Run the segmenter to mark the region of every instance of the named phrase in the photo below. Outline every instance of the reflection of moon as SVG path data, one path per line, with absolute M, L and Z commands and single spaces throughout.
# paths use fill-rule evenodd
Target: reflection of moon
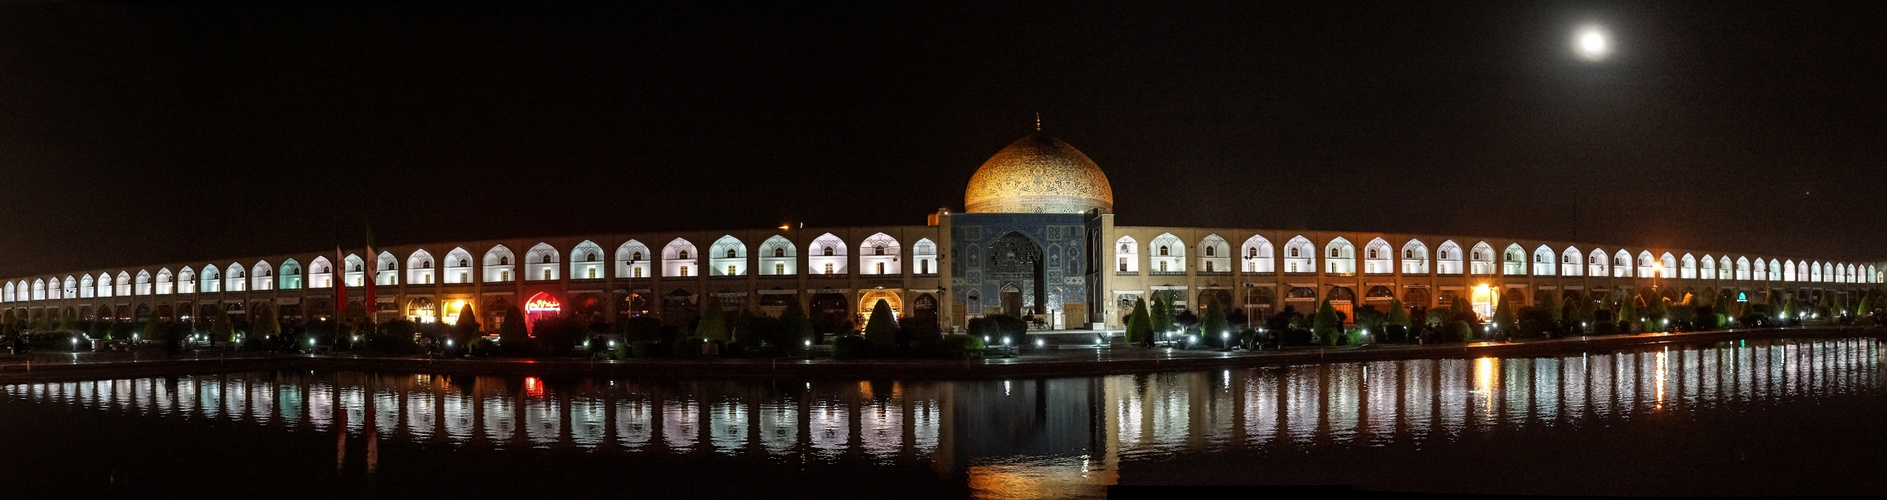
M 1589 27 L 1581 30 L 1575 39 L 1575 45 L 1578 55 L 1583 59 L 1591 61 L 1597 61 L 1605 58 L 1611 51 L 1610 40 L 1604 31 L 1595 27 Z

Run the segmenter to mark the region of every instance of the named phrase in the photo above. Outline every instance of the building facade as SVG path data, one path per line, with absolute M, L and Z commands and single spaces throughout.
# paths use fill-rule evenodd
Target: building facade
M 1195 309 L 1215 298 L 1256 318 L 1292 307 L 1307 313 L 1325 298 L 1340 310 L 1372 305 L 1381 310 L 1398 298 L 1409 308 L 1444 306 L 1459 296 L 1487 315 L 1500 298 L 1531 305 L 1547 294 L 1623 297 L 1650 288 L 1673 300 L 1708 289 L 1752 298 L 1779 289 L 1805 300 L 1879 286 L 1887 262 L 1835 262 L 1806 257 L 1457 235 L 1115 225 L 1111 186 L 1096 164 L 1074 147 L 1038 131 L 999 151 L 980 167 L 965 192 L 966 214 L 941 209 L 921 225 L 605 234 L 388 246 L 371 255 L 295 254 L 103 269 L 14 278 L 0 286 L 0 306 L 29 321 L 64 318 L 142 321 L 151 316 L 187 321 L 223 310 L 238 318 L 266 304 L 288 321 L 334 317 L 346 321 L 367 320 L 366 283 L 376 289 L 374 320 L 454 321 L 469 304 L 485 326 L 495 326 L 512 305 L 529 315 L 566 314 L 605 323 L 646 315 L 679 325 L 699 316 L 704 296 L 714 295 L 725 309 L 775 316 L 797 301 L 823 330 L 834 331 L 861 326 L 877 300 L 886 300 L 900 318 L 936 322 L 947 331 L 979 316 L 1001 313 L 1031 318 L 1056 329 L 1119 329 L 1134 300 L 1169 293 L 1177 305 Z

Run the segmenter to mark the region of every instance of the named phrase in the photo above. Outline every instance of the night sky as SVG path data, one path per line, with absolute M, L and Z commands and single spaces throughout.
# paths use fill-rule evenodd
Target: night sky
M 1880 193 L 1887 177 L 1887 2 L 1714 2 L 1253 3 L 1197 8 L 1022 4 L 867 10 L 844 4 L 762 11 L 745 4 L 677 8 L 524 2 L 381 4 L 28 2 L 0 4 L 0 276 L 332 249 L 338 225 L 350 247 L 359 246 L 369 217 L 382 244 L 683 229 L 918 224 L 939 207 L 961 210 L 964 184 L 984 159 L 1030 131 L 1038 111 L 1048 132 L 1087 152 L 1112 179 L 1118 224 L 1451 233 L 1565 240 L 1577 233 L 1580 241 L 1858 260 L 1887 257 Z M 1590 23 L 1611 32 L 1618 52 L 1596 64 L 1574 57 L 1573 34 Z

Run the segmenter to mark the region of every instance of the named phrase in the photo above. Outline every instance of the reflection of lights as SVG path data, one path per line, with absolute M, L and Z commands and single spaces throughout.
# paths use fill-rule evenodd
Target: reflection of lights
M 1656 356 L 1655 370 L 1656 382 L 1655 380 L 1656 393 L 1655 404 L 1654 408 L 1659 409 L 1663 407 L 1665 396 L 1665 380 L 1667 376 L 1667 361 L 1669 349 L 1667 346 L 1663 351 L 1659 352 Z

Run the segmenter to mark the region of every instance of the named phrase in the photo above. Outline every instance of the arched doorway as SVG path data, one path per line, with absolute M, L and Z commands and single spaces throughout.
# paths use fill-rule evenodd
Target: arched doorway
M 1327 297 L 1333 309 L 1341 315 L 1345 324 L 1349 324 L 1354 322 L 1354 309 L 1356 301 L 1356 297 L 1353 290 L 1348 287 L 1333 287 Z
M 539 321 L 556 317 L 561 315 L 563 310 L 562 301 L 544 292 L 538 292 L 524 303 L 523 310 L 527 332 L 534 334 L 534 328 Z
M 864 322 L 868 324 L 877 302 L 881 300 L 886 301 L 893 314 L 893 319 L 898 319 L 904 317 L 902 299 L 894 292 L 883 290 L 869 290 L 862 294 L 858 304 L 858 309 Z
M 433 323 L 439 321 L 432 302 L 429 298 L 420 297 L 409 300 L 404 315 L 408 319 L 416 323 Z
M 1403 301 L 1405 307 L 1414 308 L 1420 307 L 1425 309 L 1433 305 L 1431 301 L 1429 290 L 1426 288 L 1410 288 L 1405 291 Z
M 1255 287 L 1248 290 L 1246 303 L 1247 315 L 1254 320 L 1259 320 L 1270 317 L 1275 306 L 1275 297 L 1272 289 L 1268 287 Z
M 840 333 L 848 333 L 853 327 L 847 299 L 844 295 L 837 293 L 818 293 L 811 296 L 810 306 L 813 325 L 819 334 Z
M 1474 288 L 1470 300 L 1472 309 L 1479 318 L 1486 319 L 1492 317 L 1497 298 L 1497 292 L 1491 287 L 1487 285 L 1479 285 Z
M 1026 236 L 1018 232 L 1011 232 L 999 238 L 989 249 L 986 282 L 998 284 L 1001 295 L 1002 313 L 1019 317 L 1035 314 L 1044 314 L 1046 297 L 1044 277 L 1043 254 L 1041 248 Z

